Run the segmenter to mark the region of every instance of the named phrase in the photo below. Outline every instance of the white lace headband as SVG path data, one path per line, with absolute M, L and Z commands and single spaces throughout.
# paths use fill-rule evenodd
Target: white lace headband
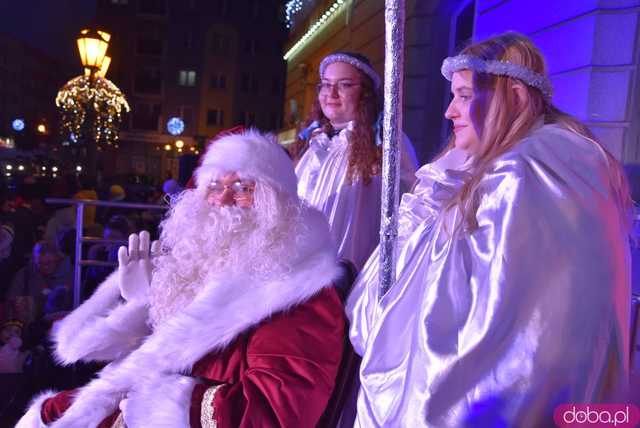
M 337 62 L 341 62 L 348 63 L 362 72 L 372 79 L 375 89 L 379 89 L 381 85 L 381 78 L 373 68 L 364 62 L 350 55 L 342 53 L 338 53 L 336 54 L 331 54 L 324 58 L 320 64 L 319 69 L 320 78 L 323 77 L 326 67 L 331 64 Z
M 547 77 L 532 70 L 526 67 L 506 61 L 492 60 L 484 60 L 478 57 L 467 55 L 459 55 L 454 57 L 449 57 L 444 60 L 441 69 L 442 74 L 447 80 L 451 81 L 453 73 L 462 70 L 467 69 L 475 72 L 486 73 L 503 76 L 508 76 L 520 80 L 529 86 L 534 87 L 540 90 L 546 99 L 551 100 L 553 93 L 553 89 L 551 84 Z

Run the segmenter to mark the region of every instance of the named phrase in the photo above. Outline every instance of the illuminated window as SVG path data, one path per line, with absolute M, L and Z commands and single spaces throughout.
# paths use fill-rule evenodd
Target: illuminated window
M 196 72 L 192 70 L 181 70 L 180 69 L 178 82 L 180 86 L 186 86 L 191 87 L 195 86 L 196 80 Z

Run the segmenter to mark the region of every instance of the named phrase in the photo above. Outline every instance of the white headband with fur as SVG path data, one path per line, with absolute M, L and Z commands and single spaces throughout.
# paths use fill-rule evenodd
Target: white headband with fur
M 487 73 L 502 76 L 508 76 L 520 80 L 529 86 L 534 87 L 540 90 L 545 98 L 550 100 L 553 94 L 553 89 L 551 84 L 547 77 L 534 71 L 527 67 L 507 61 L 491 60 L 485 60 L 476 56 L 466 55 L 459 55 L 454 57 L 449 57 L 444 60 L 441 68 L 441 72 L 446 79 L 451 81 L 453 73 L 462 70 L 470 70 L 474 72 Z
M 326 67 L 332 63 L 339 62 L 348 63 L 362 72 L 372 79 L 375 89 L 378 90 L 381 85 L 381 79 L 377 72 L 369 65 L 355 57 L 345 53 L 337 53 L 335 54 L 331 54 L 324 58 L 320 64 L 319 69 L 320 78 L 323 78 Z

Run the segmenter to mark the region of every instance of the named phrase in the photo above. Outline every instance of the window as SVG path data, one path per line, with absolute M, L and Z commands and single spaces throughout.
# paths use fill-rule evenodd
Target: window
M 259 91 L 259 84 L 257 76 L 252 74 L 244 74 L 241 76 L 240 91 L 244 93 L 248 93 L 257 94 Z
M 136 49 L 137 54 L 141 55 L 162 56 L 164 44 L 163 40 L 159 39 L 155 39 L 146 35 L 139 35 L 137 40 Z
M 252 55 L 256 55 L 259 51 L 260 53 L 260 43 L 258 40 L 254 39 L 249 39 L 244 41 L 243 52 Z
M 220 13 L 224 15 L 225 14 L 228 12 L 228 0 L 218 0 L 218 9 Z
M 466 4 L 463 4 L 462 6 L 453 17 L 452 31 L 449 50 L 450 50 L 451 54 L 460 50 L 472 41 L 476 5 L 475 4 L 475 0 L 467 0 Z
M 224 74 L 218 73 L 212 76 L 210 80 L 210 88 L 213 89 L 225 89 L 226 87 L 226 77 Z
M 186 86 L 191 87 L 195 86 L 196 80 L 196 72 L 192 70 L 181 70 L 180 69 L 178 82 L 180 86 Z
M 145 67 L 138 70 L 136 73 L 134 81 L 134 92 L 141 94 L 147 94 L 160 95 L 162 92 L 162 76 L 159 69 L 151 67 Z
M 165 0 L 139 0 L 138 5 L 138 11 L 143 14 L 160 15 L 165 15 Z
M 238 114 L 237 118 L 237 122 L 245 126 L 251 126 L 255 124 L 255 113 L 246 111 L 240 111 Z
M 194 44 L 194 35 L 193 31 L 187 31 L 184 36 L 183 45 L 185 49 L 192 49 Z
M 257 0 L 249 0 L 248 3 L 248 10 L 250 15 L 252 19 L 254 19 L 258 18 L 260 10 L 260 2 Z
M 217 33 L 212 33 L 211 37 L 210 48 L 210 52 L 216 54 L 227 54 L 230 50 L 231 46 L 231 42 L 230 38 L 221 34 Z
M 207 112 L 207 125 L 210 126 L 223 126 L 224 124 L 224 113 L 222 110 L 214 109 L 209 109 Z
M 161 112 L 161 104 L 156 104 L 138 103 L 133 110 L 132 121 L 132 127 L 135 129 L 157 131 Z

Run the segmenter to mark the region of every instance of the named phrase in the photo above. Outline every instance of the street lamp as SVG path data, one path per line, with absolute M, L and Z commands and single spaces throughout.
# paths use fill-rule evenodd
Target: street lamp
M 56 105 L 60 108 L 62 115 L 62 128 L 66 134 L 64 139 L 73 142 L 83 142 L 87 161 L 85 170 L 93 175 L 97 170 L 97 156 L 98 144 L 102 143 L 113 145 L 117 142 L 122 112 L 130 112 L 130 108 L 121 90 L 105 77 L 112 59 L 107 54 L 111 35 L 104 31 L 92 29 L 82 29 L 77 39 L 78 50 L 84 73 L 67 82 L 60 90 L 56 98 Z
M 107 56 L 105 56 L 101 64 L 101 66 L 99 70 L 96 74 L 100 77 L 105 78 L 110 64 L 111 62 L 111 57 Z
M 111 38 L 110 34 L 103 31 L 87 29 L 83 29 L 77 39 L 77 43 L 81 61 L 86 73 L 87 69 L 89 70 L 89 76 L 93 77 L 101 70 L 102 64 L 105 58 L 110 38 Z
M 82 29 L 77 40 L 77 44 L 81 62 L 84 69 L 85 75 L 89 77 L 90 87 L 94 87 L 96 77 L 100 76 L 108 47 L 110 38 L 110 34 L 102 31 L 89 29 Z M 83 132 L 86 144 L 87 161 L 91 171 L 96 171 L 97 157 L 96 148 L 96 141 L 92 141 L 88 136 L 89 132 Z M 84 128 L 88 130 L 93 126 L 95 111 L 90 105 L 86 110 L 87 116 L 84 121 Z

